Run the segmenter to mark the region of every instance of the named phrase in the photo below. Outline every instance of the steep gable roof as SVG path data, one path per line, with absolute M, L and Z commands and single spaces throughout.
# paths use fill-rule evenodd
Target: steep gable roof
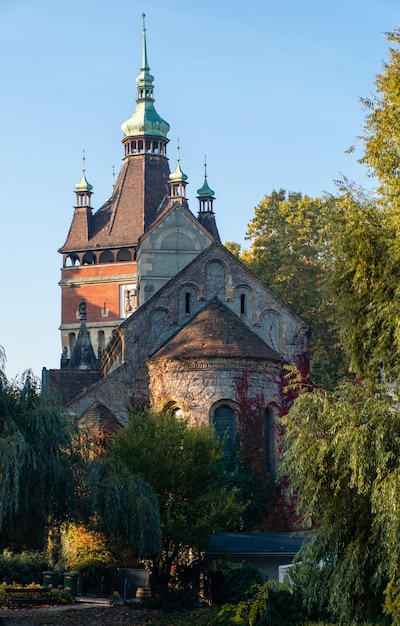
M 147 238 L 151 236 L 161 225 L 177 211 L 179 211 L 196 227 L 209 239 L 211 244 L 213 242 L 213 238 L 209 230 L 199 222 L 199 220 L 195 217 L 186 204 L 179 202 L 173 202 L 169 207 L 164 209 L 158 216 L 154 222 L 150 227 L 140 238 L 140 245 L 143 245 Z
M 168 359 L 207 358 L 217 357 L 232 358 L 243 358 L 264 359 L 278 361 L 283 361 L 282 356 L 272 349 L 253 332 L 231 311 L 216 298 L 202 310 L 185 326 L 151 356 L 150 360 Z

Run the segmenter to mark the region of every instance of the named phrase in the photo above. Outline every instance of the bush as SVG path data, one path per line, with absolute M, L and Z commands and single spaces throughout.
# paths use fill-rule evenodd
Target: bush
M 42 552 L 30 551 L 25 551 L 18 554 L 6 549 L 0 555 L 0 580 L 6 582 L 9 586 L 12 582 L 16 582 L 21 586 L 27 585 L 32 582 L 40 584 L 43 582 L 43 572 L 49 568 L 45 556 Z
M 181 589 L 168 588 L 160 585 L 156 590 L 154 597 L 143 600 L 142 605 L 145 608 L 159 609 L 165 612 L 191 611 L 197 608 L 201 605 L 201 601 L 197 592 L 189 588 Z
M 266 580 L 266 576 L 260 569 L 245 561 L 237 563 L 226 561 L 218 561 L 213 564 L 209 574 L 210 578 L 212 598 L 213 604 L 237 603 L 247 598 L 249 589 L 255 584 L 263 584 Z
M 248 598 L 235 605 L 231 604 L 224 605 L 213 620 L 211 621 L 210 626 L 228 626 L 232 624 L 239 624 L 242 626 L 286 626 L 290 624 L 299 624 L 304 619 L 304 615 L 300 598 L 291 588 L 276 581 L 272 580 L 262 585 L 255 585 L 249 590 Z

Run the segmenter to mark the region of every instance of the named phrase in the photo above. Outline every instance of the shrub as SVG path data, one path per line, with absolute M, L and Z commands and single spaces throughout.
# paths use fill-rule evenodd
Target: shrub
M 42 552 L 30 551 L 25 551 L 18 554 L 6 549 L 0 555 L 0 580 L 5 581 L 8 585 L 15 581 L 21 586 L 34 582 L 41 584 L 43 580 L 43 572 L 49 568 L 45 556 Z
M 212 600 L 214 604 L 237 603 L 247 598 L 249 589 L 255 584 L 263 584 L 266 580 L 266 576 L 260 569 L 245 561 L 238 563 L 220 560 L 214 563 L 210 571 L 210 577 L 212 596 Z
M 248 598 L 236 604 L 225 604 L 211 622 L 209 626 L 228 626 L 231 624 L 239 624 L 242 626 L 285 626 L 291 624 L 299 624 L 304 618 L 300 597 L 289 587 L 271 579 L 263 585 L 254 585 L 249 591 Z
M 194 590 L 188 588 L 182 589 L 169 588 L 164 586 L 160 586 L 156 590 L 154 597 L 142 601 L 142 607 L 149 608 L 159 609 L 165 612 L 191 611 L 199 607 L 201 604 L 198 593 Z

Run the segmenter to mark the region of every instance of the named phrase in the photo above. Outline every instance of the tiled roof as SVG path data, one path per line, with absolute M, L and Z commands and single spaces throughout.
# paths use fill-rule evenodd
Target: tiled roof
M 99 402 L 95 402 L 82 416 L 79 420 L 79 427 L 87 429 L 94 435 L 99 436 L 109 436 L 121 427 L 121 425 L 113 413 L 103 404 Z
M 64 403 L 67 404 L 83 391 L 98 381 L 101 377 L 101 373 L 98 371 L 89 370 L 85 371 L 69 370 L 60 370 L 53 369 L 47 370 L 48 382 L 48 387 L 53 391 L 58 392 Z
M 169 172 L 167 160 L 158 161 L 154 156 L 152 160 L 150 155 L 142 155 L 136 158 L 129 158 L 124 161 L 111 197 L 105 202 L 101 208 L 92 214 L 87 208 L 76 208 L 66 243 L 59 250 L 64 253 L 74 251 L 129 246 L 136 245 L 140 236 L 147 231 L 167 202 L 167 185 Z
M 282 357 L 265 343 L 262 339 L 252 331 L 231 311 L 218 300 L 213 300 L 185 326 L 153 355 L 150 360 L 200 358 L 206 357 L 243 358 L 249 358 L 279 361 L 283 361 Z

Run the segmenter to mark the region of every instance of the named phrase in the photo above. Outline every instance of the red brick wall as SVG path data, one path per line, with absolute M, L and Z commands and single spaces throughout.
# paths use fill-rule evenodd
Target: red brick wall
M 99 265 L 91 265 L 66 268 L 62 269 L 62 278 L 72 282 L 62 287 L 62 303 L 61 324 L 73 324 L 80 320 L 76 316 L 82 297 L 87 301 L 87 323 L 119 320 L 119 285 L 135 282 L 136 270 L 136 262 Z M 109 310 L 108 317 L 103 317 L 102 312 L 104 307 Z M 93 283 L 80 282 L 80 280 L 94 279 Z M 109 283 L 106 279 L 107 275 L 112 278 Z M 113 280 L 120 275 L 120 281 Z M 101 281 L 95 281 L 101 276 Z

